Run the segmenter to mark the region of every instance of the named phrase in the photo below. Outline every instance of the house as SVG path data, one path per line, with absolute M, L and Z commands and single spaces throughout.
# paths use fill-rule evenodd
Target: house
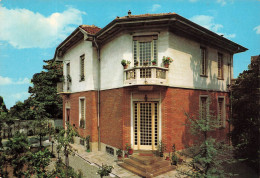
M 116 18 L 102 29 L 92 25 L 81 25 L 72 32 L 56 49 L 54 57 L 56 61 L 62 61 L 64 65 L 64 76 L 63 89 L 60 93 L 63 98 L 63 123 L 66 128 L 66 122 L 75 127 L 82 137 L 90 136 L 92 150 L 110 151 L 114 149 L 124 149 L 126 143 L 130 143 L 135 150 L 156 150 L 160 141 L 166 144 L 167 151 L 171 151 L 171 146 L 175 144 L 177 150 L 183 149 L 188 144 L 192 143 L 192 139 L 185 125 L 186 119 L 185 112 L 194 114 L 199 111 L 208 112 L 207 103 L 211 99 L 210 107 L 221 121 L 220 128 L 213 134 L 220 139 L 225 139 L 225 135 L 229 130 L 228 120 L 230 116 L 229 99 L 229 86 L 233 77 L 233 55 L 247 50 L 246 48 L 229 40 L 222 36 L 202 27 L 175 13 L 133 15 L 129 11 L 127 16 Z M 168 67 L 163 66 L 163 61 L 167 56 L 174 60 Z M 121 64 L 123 59 L 131 62 L 125 70 Z M 154 66 L 151 61 L 157 61 Z

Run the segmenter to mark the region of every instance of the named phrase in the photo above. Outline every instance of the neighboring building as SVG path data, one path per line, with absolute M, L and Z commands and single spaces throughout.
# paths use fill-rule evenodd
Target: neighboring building
M 211 100 L 210 107 L 221 120 L 220 128 L 215 132 L 215 136 L 225 140 L 225 135 L 228 131 L 229 106 L 229 91 L 227 85 L 230 85 L 233 75 L 233 54 L 246 51 L 247 49 L 174 13 L 134 15 L 129 12 L 128 16 L 116 18 L 102 29 L 95 26 L 81 25 L 56 48 L 55 61 L 63 61 L 65 80 L 63 84 L 63 89 L 60 93 L 63 97 L 63 122 L 68 122 L 77 128 L 80 135 L 84 137 L 91 135 L 91 149 L 104 151 L 113 148 L 124 148 L 126 143 L 130 143 L 135 150 L 155 150 L 161 139 L 167 146 L 169 152 L 174 143 L 178 150 L 182 149 L 188 144 L 192 143 L 192 138 L 185 125 L 186 119 L 185 112 L 195 114 L 200 110 L 204 113 L 208 112 L 206 105 L 209 99 Z M 161 62 L 164 56 L 170 57 L 174 60 L 167 69 Z M 121 64 L 122 58 L 132 62 L 125 70 Z M 152 65 L 151 60 L 157 61 L 156 65 Z M 134 66 L 135 61 L 139 62 L 138 66 Z

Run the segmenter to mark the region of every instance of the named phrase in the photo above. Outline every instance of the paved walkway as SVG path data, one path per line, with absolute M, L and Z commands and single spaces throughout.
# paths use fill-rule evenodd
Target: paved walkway
M 94 152 L 86 152 L 86 151 L 85 147 L 77 144 L 76 144 L 71 145 L 77 150 L 76 157 L 78 157 L 85 161 L 87 165 L 88 164 L 94 166 L 96 169 L 103 164 L 108 164 L 106 165 L 114 166 L 114 168 L 112 171 L 113 174 L 109 177 L 113 177 L 132 178 L 136 178 L 140 177 L 124 169 L 117 165 L 118 163 L 117 159 L 114 157 L 106 153 L 98 151 Z M 177 172 L 176 170 L 157 176 L 157 178 L 169 178 L 176 177 Z M 73 165 L 71 164 L 70 164 L 71 166 Z

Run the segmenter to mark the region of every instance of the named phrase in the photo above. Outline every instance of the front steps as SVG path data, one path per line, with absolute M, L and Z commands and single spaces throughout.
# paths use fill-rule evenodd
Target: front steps
M 154 177 L 167 172 L 175 169 L 175 166 L 172 166 L 170 162 L 171 161 L 167 161 L 160 157 L 155 156 L 152 152 L 148 153 L 138 153 L 131 156 L 129 157 L 131 158 L 125 158 L 123 163 L 122 163 L 118 165 L 142 177 L 151 178 L 149 177 Z

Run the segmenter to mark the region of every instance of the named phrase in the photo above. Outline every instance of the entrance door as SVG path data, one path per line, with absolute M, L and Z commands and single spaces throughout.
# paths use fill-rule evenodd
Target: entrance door
M 139 150 L 156 150 L 156 147 L 158 143 L 158 131 L 159 131 L 158 127 L 159 123 L 158 114 L 158 102 L 134 102 L 134 149 Z

